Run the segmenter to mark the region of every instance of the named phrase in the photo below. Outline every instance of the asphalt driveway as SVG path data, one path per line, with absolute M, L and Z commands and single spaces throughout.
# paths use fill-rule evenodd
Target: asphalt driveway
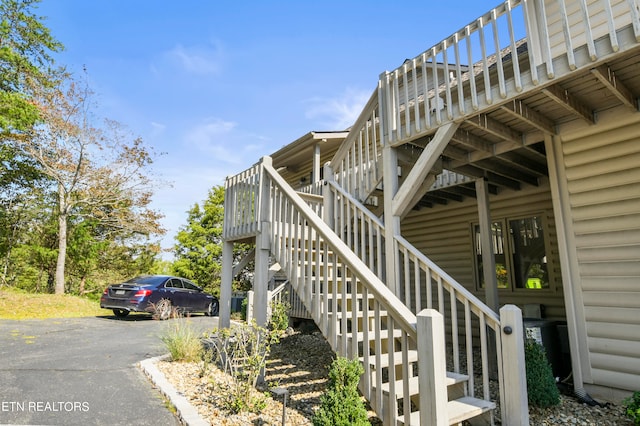
M 150 316 L 133 315 L 121 320 L 112 316 L 85 318 L 13 321 L 0 319 L 0 424 L 33 425 L 179 425 L 178 421 L 166 406 L 162 398 L 135 364 L 143 359 L 167 353 L 159 337 L 172 322 L 185 320 L 154 321 Z M 218 323 L 218 317 L 194 316 L 186 320 L 199 330 L 213 329 Z

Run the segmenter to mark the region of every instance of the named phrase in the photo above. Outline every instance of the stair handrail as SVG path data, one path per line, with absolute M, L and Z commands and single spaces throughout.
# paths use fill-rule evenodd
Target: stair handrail
M 378 95 L 378 87 L 376 87 L 356 121 L 349 129 L 349 133 L 329 163 L 334 174 L 333 178 L 350 193 L 357 198 L 363 201 L 374 191 L 383 176 L 377 165 L 382 153 Z
M 332 249 L 354 273 L 357 278 L 369 288 L 377 299 L 381 301 L 386 301 L 387 308 L 399 322 L 410 337 L 416 339 L 416 317 L 367 266 L 361 259 L 352 255 L 352 251 L 341 239 L 337 238 L 333 231 L 308 205 L 297 192 L 293 191 L 290 186 L 271 165 L 271 158 L 267 156 L 262 158 L 261 162 L 262 168 L 268 177 L 289 200 L 305 219 L 325 241 L 331 241 Z
M 416 249 L 411 243 L 401 236 L 396 236 L 397 251 L 407 251 L 420 260 L 427 267 L 441 277 L 454 288 L 458 296 L 468 299 L 473 306 L 476 307 L 476 313 L 486 315 L 494 325 L 499 325 L 500 320 L 498 314 L 490 308 L 477 297 L 442 269 L 434 262 L 423 253 Z M 356 212 L 355 215 L 365 217 L 367 221 L 370 221 L 375 231 L 379 234 L 385 236 L 385 226 L 383 221 L 334 181 L 327 180 L 326 183 L 332 193 L 338 194 L 346 201 L 345 205 L 352 211 Z M 355 252 L 357 252 L 357 248 L 361 243 L 357 241 L 349 247 Z M 340 235 L 338 227 L 334 227 L 334 232 Z
M 409 383 L 416 373 L 429 374 L 427 381 L 444 382 L 445 375 L 432 376 L 427 368 L 415 370 L 409 362 L 410 353 L 418 346 L 417 318 L 367 266 L 287 183 L 272 166 L 270 157 L 263 157 L 262 198 L 267 198 L 271 205 L 264 206 L 262 234 L 270 237 L 271 252 L 286 272 L 296 292 L 335 352 L 340 356 L 361 360 L 364 370 L 359 387 L 371 405 L 385 420 L 385 424 L 398 424 L 398 407 L 396 381 L 400 380 L 404 387 L 403 405 L 406 418 L 411 414 Z M 383 347 L 390 364 L 398 368 L 387 368 L 388 374 L 383 378 Z M 368 345 L 359 345 L 360 341 L 371 341 L 376 349 L 372 354 Z M 386 398 L 384 386 L 388 387 L 390 397 Z M 444 347 L 439 355 L 444 359 Z M 394 360 L 403 360 L 399 366 Z
M 364 106 L 360 114 L 354 123 L 349 129 L 349 133 L 330 161 L 330 163 L 335 164 L 341 162 L 346 156 L 352 144 L 355 142 L 357 134 L 354 130 L 359 130 L 365 127 L 371 118 L 371 111 L 378 106 L 378 89 L 377 86 Z
M 408 284 L 411 279 L 416 280 L 415 274 L 416 268 L 429 275 L 429 283 L 418 284 L 431 288 L 431 278 L 433 277 L 437 286 L 442 286 L 442 295 L 438 290 L 438 296 L 435 304 L 429 296 L 424 304 L 415 292 L 420 290 L 405 287 L 401 289 L 400 300 L 416 314 L 426 309 L 436 309 L 443 317 L 445 321 L 451 323 L 450 332 L 452 371 L 460 374 L 460 352 L 458 342 L 457 312 L 455 308 L 447 315 L 445 305 L 445 290 L 449 295 L 449 309 L 451 309 L 451 297 L 455 297 L 459 302 L 478 318 L 480 323 L 492 329 L 496 335 L 494 356 L 500 356 L 502 349 L 500 316 L 477 297 L 402 236 L 395 235 L 395 251 L 398 255 L 398 270 L 410 274 L 402 280 Z M 334 181 L 328 179 L 327 184 L 329 191 L 325 196 L 331 194 L 334 199 L 334 212 L 338 212 L 347 217 L 346 223 L 335 223 L 333 229 L 353 251 L 360 256 L 370 269 L 375 270 L 379 265 L 372 259 L 358 252 L 359 248 L 368 242 L 370 234 L 375 233 L 383 239 L 385 234 L 383 222 L 361 203 Z M 490 341 L 484 332 L 480 331 L 481 369 L 479 375 L 482 379 L 483 398 L 490 401 L 489 377 L 490 379 L 488 347 Z M 465 322 L 466 370 L 469 376 L 470 396 L 474 396 L 474 355 L 471 350 L 473 336 L 470 327 L 470 319 L 465 312 Z M 362 217 L 369 225 L 368 232 L 355 233 L 351 237 L 350 227 L 359 228 L 350 221 L 362 221 Z M 504 398 L 503 377 L 500 377 L 501 399 Z M 407 265 L 411 258 L 416 265 Z M 380 245 L 384 250 L 384 241 Z M 383 279 L 381 271 L 378 276 Z
M 442 269 L 426 255 L 415 248 L 411 243 L 401 236 L 395 236 L 396 243 L 399 252 L 404 251 L 409 252 L 419 260 L 427 268 L 443 279 L 445 283 L 455 289 L 457 295 L 461 301 L 468 300 L 474 308 L 474 313 L 485 315 L 490 320 L 488 324 L 493 328 L 499 327 L 500 321 L 499 315 L 461 284 Z
M 333 207 L 333 211 L 329 215 L 329 220 L 324 220 L 332 226 L 334 232 L 342 238 L 351 249 L 380 279 L 384 280 L 383 258 L 384 242 L 384 222 L 336 182 L 328 178 L 325 182 L 327 189 L 324 196 L 333 198 L 334 202 L 330 203 Z M 342 200 L 339 204 L 336 200 Z

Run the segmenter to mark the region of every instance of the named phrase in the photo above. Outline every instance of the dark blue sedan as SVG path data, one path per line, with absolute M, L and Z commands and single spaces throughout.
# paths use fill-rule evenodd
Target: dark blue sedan
M 111 309 L 117 317 L 125 317 L 131 312 L 150 312 L 162 320 L 170 318 L 173 313 L 177 311 L 181 314 L 196 313 L 203 313 L 211 316 L 218 315 L 219 303 L 217 298 L 205 292 L 189 280 L 178 277 L 163 275 L 146 275 L 133 278 L 123 283 L 108 286 L 104 291 L 100 301 L 101 308 Z

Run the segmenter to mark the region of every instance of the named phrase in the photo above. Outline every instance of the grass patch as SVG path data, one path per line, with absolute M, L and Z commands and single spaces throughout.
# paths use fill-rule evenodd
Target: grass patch
M 169 352 L 173 361 L 194 362 L 198 362 L 202 358 L 203 348 L 199 334 L 195 332 L 188 322 L 185 318 L 179 318 L 171 323 L 161 338 Z
M 4 288 L 0 290 L 0 319 L 10 319 L 14 320 L 31 319 L 62 318 L 84 317 L 91 316 L 104 315 L 109 313 L 107 310 L 101 309 L 98 302 L 81 297 L 69 295 L 37 294 L 25 292 L 14 288 Z

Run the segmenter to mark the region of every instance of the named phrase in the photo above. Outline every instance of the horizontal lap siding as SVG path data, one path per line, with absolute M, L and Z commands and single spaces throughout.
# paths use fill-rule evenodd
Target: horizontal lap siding
M 563 22 L 559 2 L 555 0 L 545 0 L 545 8 L 550 38 L 550 48 L 553 58 L 557 57 L 566 51 L 565 36 L 563 30 Z M 566 2 L 566 13 L 570 28 L 571 40 L 574 48 L 579 47 L 586 44 L 587 40 L 585 32 L 585 22 L 582 9 L 578 1 Z M 588 13 L 590 17 L 589 22 L 594 40 L 609 34 L 608 17 L 602 0 L 588 0 L 587 5 Z M 629 3 L 625 0 L 610 0 L 612 13 L 616 28 L 620 28 L 631 23 L 631 16 L 629 12 Z
M 478 207 L 475 199 L 468 199 L 461 203 L 451 202 L 447 205 L 413 211 L 404 219 L 401 225 L 402 235 L 446 272 L 484 301 L 484 290 L 476 288 L 474 280 L 474 257 L 471 225 L 478 222 Z M 551 290 L 530 291 L 525 289 L 511 290 L 499 290 L 499 305 L 515 304 L 521 307 L 525 304 L 534 303 L 544 304 L 547 318 L 565 319 L 565 314 L 556 233 L 549 187 L 546 181 L 539 187 L 530 187 L 521 191 L 505 191 L 490 197 L 492 217 L 496 219 L 520 217 L 542 213 L 546 220 L 550 251 L 547 255 L 548 261 Z
M 590 365 L 594 384 L 637 391 L 640 380 L 640 262 L 640 121 L 637 115 L 632 120 L 628 119 L 617 128 L 612 128 L 611 122 L 595 127 L 589 136 L 563 135 L 563 148 L 572 220 L 585 316 Z

